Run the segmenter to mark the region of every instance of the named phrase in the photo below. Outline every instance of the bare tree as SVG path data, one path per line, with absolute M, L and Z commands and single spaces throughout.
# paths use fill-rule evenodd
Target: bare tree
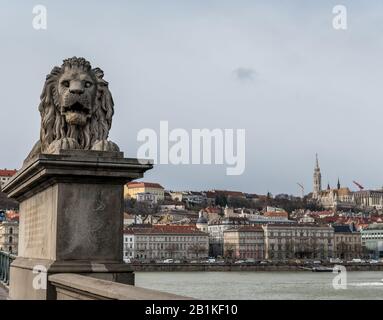
M 188 251 L 195 255 L 198 261 L 200 256 L 201 255 L 205 255 L 207 254 L 207 250 L 205 246 L 204 246 L 200 244 L 196 243 L 189 246 Z
M 226 260 L 232 260 L 233 258 L 234 250 L 234 246 L 231 244 L 226 244 L 224 250 L 225 248 L 224 252 L 224 256 Z
M 168 244 L 165 248 L 165 250 L 168 254 L 169 252 L 170 258 L 173 258 L 173 255 L 178 251 L 177 246 L 176 244 Z

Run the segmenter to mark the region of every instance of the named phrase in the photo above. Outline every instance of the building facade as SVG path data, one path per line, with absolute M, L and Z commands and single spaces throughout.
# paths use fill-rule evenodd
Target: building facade
M 136 194 L 136 198 L 137 202 L 144 202 L 150 205 L 153 205 L 157 203 L 158 201 L 158 196 L 159 195 L 148 192 L 144 192 L 142 193 L 138 193 Z
M 338 185 L 337 189 L 332 189 L 322 190 L 319 194 L 317 198 L 319 204 L 325 209 L 332 209 L 334 210 L 343 209 L 345 210 L 354 208 L 355 206 L 354 194 L 348 189 L 350 188 L 340 187 L 340 186 L 338 181 Z
M 125 262 L 131 259 L 137 259 L 147 261 L 171 258 L 172 259 L 187 260 L 205 258 L 208 256 L 209 243 L 208 234 L 201 231 L 192 226 L 170 225 L 155 225 L 149 228 L 128 228 L 124 230 L 124 249 L 123 258 Z
M 334 244 L 334 228 L 327 226 L 323 226 L 299 224 L 291 225 L 285 224 L 281 225 L 273 224 L 263 225 L 265 242 L 265 259 L 280 260 L 295 258 L 304 259 L 327 259 L 333 256 Z
M 376 209 L 382 209 L 383 207 L 383 190 L 361 190 L 353 193 L 356 206 L 357 206 L 363 209 L 369 208 Z
M 223 256 L 224 252 L 224 231 L 231 228 L 237 228 L 241 226 L 250 225 L 249 221 L 245 218 L 233 217 L 229 216 L 229 217 L 220 218 L 216 220 L 211 221 L 208 225 L 209 243 L 209 255 L 214 257 Z
M 350 260 L 354 258 L 361 258 L 363 254 L 362 246 L 361 233 L 357 231 L 353 225 L 333 225 L 334 233 L 334 257 L 341 259 Z
M 246 226 L 232 229 L 228 229 L 224 231 L 224 257 L 228 258 L 241 259 L 249 259 L 262 260 L 264 257 L 264 232 L 262 226 Z
M 375 224 L 371 224 L 366 228 L 361 231 L 362 246 L 364 247 L 371 257 L 376 258 L 383 258 L 383 224 L 381 223 L 373 223 Z
M 11 178 L 11 177 L 17 173 L 17 170 L 0 169 L 0 191 L 4 184 L 5 185 Z
M 158 201 L 163 201 L 164 199 L 164 189 L 161 185 L 157 183 L 141 182 L 128 182 L 124 187 L 124 198 L 127 199 L 136 199 L 137 201 L 137 195 L 140 194 L 150 193 L 156 196 Z
M 19 225 L 17 221 L 3 221 L 0 225 L 0 251 L 3 251 L 17 255 L 18 251 L 18 237 Z

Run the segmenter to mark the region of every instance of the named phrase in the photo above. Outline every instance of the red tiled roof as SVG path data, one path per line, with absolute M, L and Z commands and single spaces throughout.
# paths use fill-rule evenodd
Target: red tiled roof
M 245 197 L 245 196 L 242 192 L 236 191 L 220 190 L 215 190 L 212 192 L 215 192 L 217 194 L 222 194 L 226 196 L 235 197 Z
M 286 218 L 288 217 L 288 213 L 285 211 L 269 211 L 264 213 L 264 216 L 269 217 L 286 217 Z
M 273 224 L 269 224 L 265 225 L 268 229 L 284 227 L 282 228 L 302 228 L 306 227 L 315 228 L 330 228 L 328 225 L 320 224 L 317 225 L 304 223 L 300 224 L 284 224 L 277 223 Z
M 219 190 L 214 190 L 210 191 L 207 191 L 206 193 L 206 197 L 209 198 L 214 198 L 218 195 L 223 195 L 227 197 L 241 197 L 241 198 L 245 197 L 244 193 L 242 192 L 237 191 Z
M 164 189 L 161 185 L 157 183 L 141 182 L 130 182 L 126 185 L 130 188 L 140 188 L 144 187 L 157 188 Z
M 262 226 L 258 225 L 259 226 L 244 226 L 237 228 L 233 228 L 225 230 L 224 232 L 237 232 L 235 231 L 244 232 L 252 232 L 259 231 L 263 232 L 263 230 Z
M 204 210 L 205 212 L 210 213 L 220 213 L 221 211 L 221 209 L 217 207 L 206 207 Z
M 17 172 L 17 170 L 10 170 L 4 169 L 0 169 L 0 176 L 6 177 L 10 177 L 16 174 Z

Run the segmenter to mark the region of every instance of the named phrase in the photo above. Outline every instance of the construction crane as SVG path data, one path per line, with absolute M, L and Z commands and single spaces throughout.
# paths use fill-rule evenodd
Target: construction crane
M 358 190 L 363 190 L 364 188 L 362 185 L 355 181 L 352 182 L 360 189 Z
M 302 200 L 304 197 L 304 188 L 303 184 L 297 183 L 297 185 L 301 188 L 302 194 Z

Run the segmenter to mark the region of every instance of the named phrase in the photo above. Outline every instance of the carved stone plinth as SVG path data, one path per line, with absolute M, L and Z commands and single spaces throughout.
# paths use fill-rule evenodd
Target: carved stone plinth
M 123 158 L 123 153 L 117 152 L 73 150 L 62 150 L 57 154 L 41 154 L 25 165 L 3 189 L 6 195 L 20 201 L 19 255 L 11 265 L 9 294 L 11 299 L 54 299 L 54 292 L 49 284 L 44 288 L 44 280 L 52 273 L 77 273 L 134 285 L 134 276 L 129 265 L 123 263 L 123 186 L 129 181 L 142 177 L 144 172 L 153 166 L 151 162 L 144 163 L 135 159 Z M 39 269 L 42 273 L 38 274 Z

